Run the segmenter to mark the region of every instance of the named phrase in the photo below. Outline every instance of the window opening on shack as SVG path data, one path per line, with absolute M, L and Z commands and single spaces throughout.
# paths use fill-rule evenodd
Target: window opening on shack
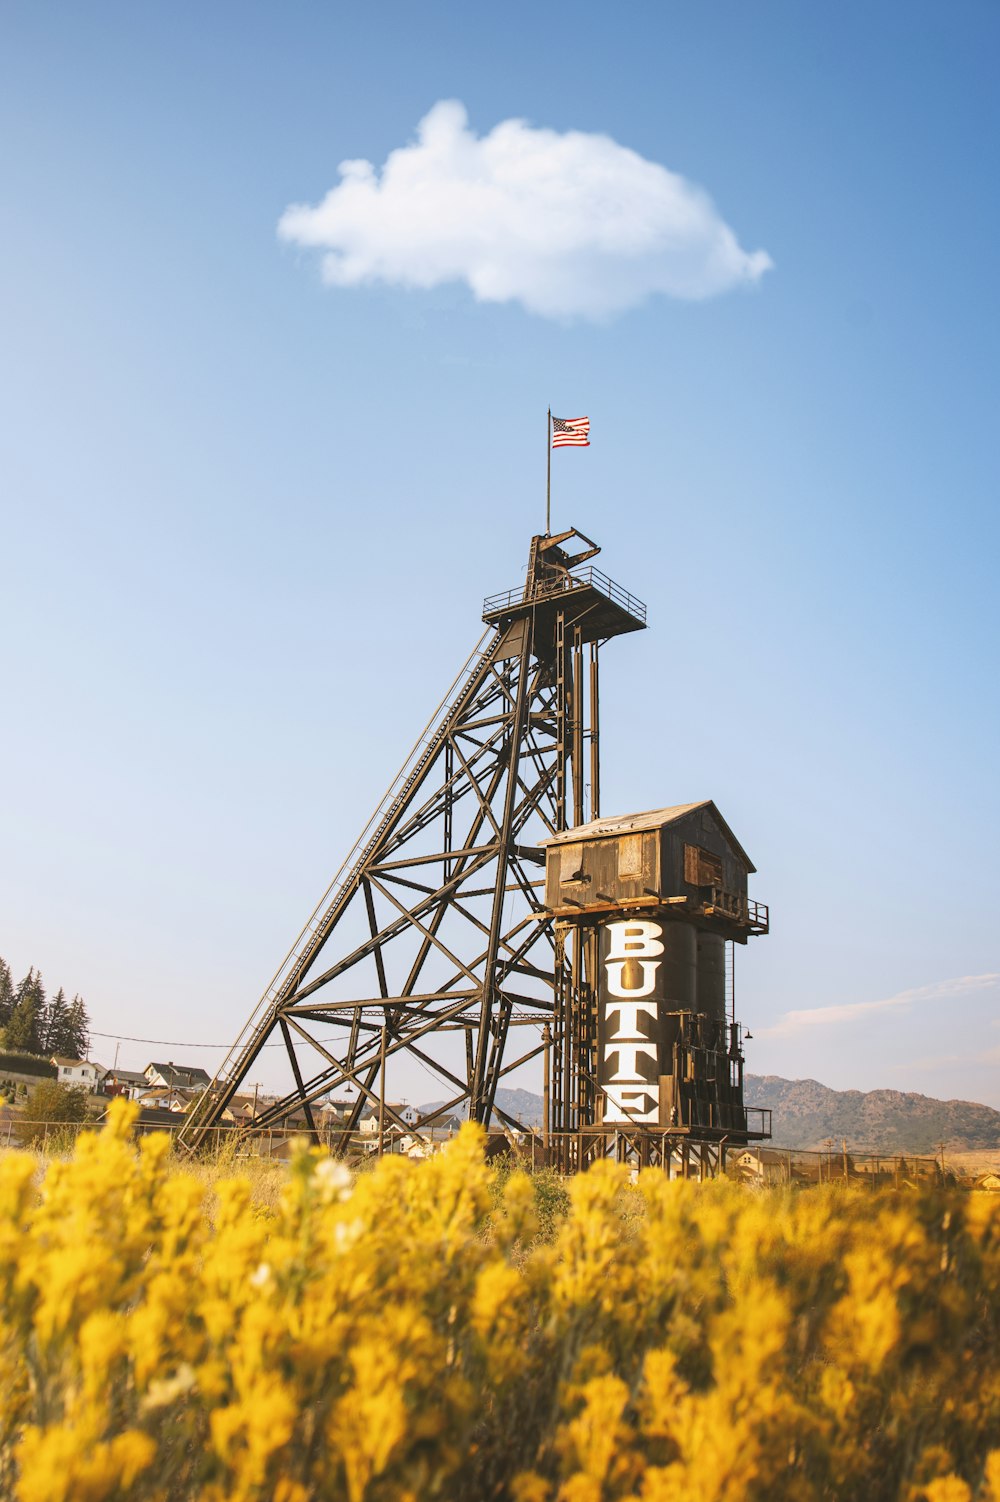
M 721 887 L 723 883 L 723 864 L 721 858 L 697 846 L 684 844 L 684 882 L 700 887 L 713 886 Z
M 642 874 L 642 834 L 633 834 L 621 836 L 618 842 L 618 875 L 620 879 L 633 878 L 640 878 Z

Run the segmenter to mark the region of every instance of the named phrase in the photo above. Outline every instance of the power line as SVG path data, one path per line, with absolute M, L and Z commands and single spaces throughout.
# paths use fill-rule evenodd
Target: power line
M 231 1043 L 217 1045 L 213 1044 L 171 1040 L 161 1040 L 102 1032 L 92 1029 L 88 1029 L 90 1036 L 108 1039 L 115 1041 L 127 1041 L 147 1044 L 155 1046 L 186 1049 L 199 1048 L 222 1050 L 231 1048 Z M 264 1045 L 268 1047 L 284 1047 L 283 1043 Z
M 90 1036 L 119 1042 L 124 1041 L 140 1043 L 153 1046 L 183 1049 L 205 1049 L 228 1050 L 234 1045 L 230 1042 L 218 1044 L 172 1040 L 163 1040 L 109 1033 L 93 1029 L 87 1029 Z M 543 1023 L 547 1018 L 521 1009 L 513 1009 L 510 1020 L 516 1022 Z M 381 1007 L 362 1008 L 364 1015 L 374 1015 L 382 1011 Z M 284 1041 L 262 1045 L 266 1048 L 285 1048 Z

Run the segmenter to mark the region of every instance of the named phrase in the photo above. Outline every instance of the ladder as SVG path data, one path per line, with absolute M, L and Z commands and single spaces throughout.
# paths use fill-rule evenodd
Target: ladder
M 212 1110 L 224 1107 L 232 1090 L 248 1069 L 272 1025 L 275 1011 L 294 992 L 329 935 L 362 870 L 393 825 L 400 812 L 438 754 L 454 720 L 469 695 L 475 692 L 492 662 L 501 638 L 492 628 L 484 634 L 418 738 L 385 795 L 270 982 L 212 1080 L 192 1108 L 178 1141 L 189 1148 L 197 1145 L 202 1126 Z
M 735 1023 L 735 942 L 730 940 L 725 943 L 725 998 L 726 1012 L 730 1022 Z

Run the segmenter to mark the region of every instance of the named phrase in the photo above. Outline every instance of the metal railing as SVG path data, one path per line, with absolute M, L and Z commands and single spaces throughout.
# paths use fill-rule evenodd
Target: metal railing
M 749 899 L 747 906 L 747 916 L 750 924 L 765 933 L 769 932 L 769 909 L 768 905 Z
M 722 888 L 713 886 L 710 890 L 709 906 L 739 922 L 743 922 L 756 931 L 765 934 L 769 931 L 769 910 L 766 904 L 749 899 L 742 895 Z
M 635 619 L 645 624 L 647 616 L 646 605 L 600 571 L 592 566 L 587 566 L 565 575 L 553 582 L 551 586 L 538 587 L 530 600 L 539 601 L 587 587 L 593 588 L 624 610 Z M 523 588 L 515 588 L 489 596 L 484 600 L 483 615 L 488 616 L 527 603 Z

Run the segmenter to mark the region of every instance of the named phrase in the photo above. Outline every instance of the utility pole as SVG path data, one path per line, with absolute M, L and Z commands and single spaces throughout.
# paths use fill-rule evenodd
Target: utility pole
M 543 1050 L 543 1148 L 547 1154 L 550 1144 L 550 1104 L 551 1082 L 551 1045 L 552 1037 L 550 1025 L 546 1022 L 542 1032 Z
M 386 1024 L 382 1024 L 380 1038 L 380 1052 L 379 1056 L 380 1072 L 378 1126 L 378 1157 L 382 1159 L 384 1148 L 385 1093 L 386 1053 Z

